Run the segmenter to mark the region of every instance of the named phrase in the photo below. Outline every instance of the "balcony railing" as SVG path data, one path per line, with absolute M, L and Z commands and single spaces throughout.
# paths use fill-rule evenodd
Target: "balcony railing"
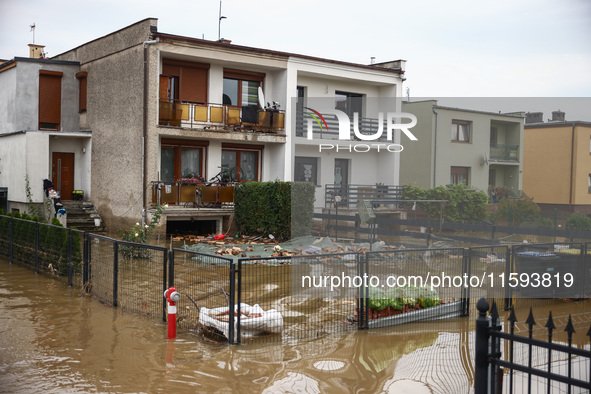
M 494 144 L 490 144 L 490 160 L 503 161 L 519 162 L 519 145 Z
M 159 125 L 189 128 L 196 128 L 212 130 L 219 130 L 250 131 L 272 133 L 280 133 L 284 132 L 285 115 L 284 111 L 276 110 L 259 110 L 253 106 L 236 107 L 210 103 L 203 104 L 165 100 L 160 100 L 159 113 Z
M 313 139 L 317 139 L 334 140 L 339 139 L 339 124 L 336 115 L 328 114 L 322 114 L 327 124 L 322 123 L 322 127 L 312 118 L 301 112 L 296 113 L 296 137 L 302 137 L 307 138 L 308 132 L 308 119 L 312 119 L 312 125 Z M 358 130 L 361 134 L 370 136 L 377 133 L 379 125 L 379 119 L 362 117 L 359 120 Z M 371 141 L 387 141 L 386 131 L 387 129 L 386 121 L 384 119 L 382 131 L 382 136 L 377 139 Z M 355 137 L 353 121 L 351 119 L 350 128 L 350 133 L 351 139 L 359 141 L 360 139 Z
M 165 204 L 188 208 L 229 208 L 233 207 L 234 199 L 234 184 L 217 185 L 197 184 L 191 184 L 179 181 L 170 182 L 158 181 L 152 181 L 152 200 L 153 204 L 161 205 Z
M 403 190 L 403 186 L 385 185 L 380 184 L 374 185 L 348 184 L 349 185 L 325 184 L 325 207 L 332 207 L 336 205 L 347 207 L 355 207 L 360 200 L 369 200 L 373 202 L 379 203 L 384 200 L 384 204 L 394 204 L 401 199 L 401 195 Z

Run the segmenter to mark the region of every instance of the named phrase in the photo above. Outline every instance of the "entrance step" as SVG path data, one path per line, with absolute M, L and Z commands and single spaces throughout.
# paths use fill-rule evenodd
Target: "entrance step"
M 106 227 L 94 205 L 90 201 L 62 200 L 62 204 L 67 212 L 67 227 L 74 227 L 79 230 L 88 232 L 101 234 L 106 232 Z

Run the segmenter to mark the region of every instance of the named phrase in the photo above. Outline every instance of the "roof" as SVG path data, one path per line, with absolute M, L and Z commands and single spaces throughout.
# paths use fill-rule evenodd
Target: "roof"
M 66 61 L 47 59 L 40 59 L 24 57 L 15 57 L 15 58 L 0 64 L 0 72 L 12 65 L 16 65 L 17 62 L 23 62 L 40 63 L 44 64 L 63 65 L 73 65 L 78 66 L 81 64 L 77 61 Z
M 524 128 L 528 129 L 541 128 L 568 127 L 579 126 L 587 127 L 591 127 L 591 122 L 587 121 L 548 121 L 550 122 L 529 123 L 525 124 Z
M 287 58 L 292 57 L 328 63 L 349 66 L 359 68 L 383 71 L 399 74 L 404 74 L 403 68 L 389 68 L 381 67 L 379 65 L 367 65 L 349 62 L 334 60 L 310 56 L 287 52 L 237 45 L 226 42 L 214 41 L 190 37 L 175 35 L 161 32 L 157 32 L 152 35 L 156 38 L 176 40 L 202 44 L 203 45 L 221 48 L 226 48 L 239 51 L 279 56 Z
M 508 117 L 519 119 L 525 119 L 525 113 L 514 112 L 510 113 L 493 112 L 489 111 L 468 109 L 456 107 L 442 106 L 434 104 L 433 107 L 435 109 L 441 109 L 445 110 L 466 112 L 480 114 L 495 116 L 499 116 Z M 428 99 L 424 100 L 415 101 L 411 102 L 403 101 L 403 105 L 411 105 L 415 103 L 428 103 L 430 102 L 437 103 L 437 99 Z

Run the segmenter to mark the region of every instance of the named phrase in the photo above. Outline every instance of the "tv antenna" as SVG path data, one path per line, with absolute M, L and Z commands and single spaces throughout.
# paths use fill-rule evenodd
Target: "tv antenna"
M 33 42 L 31 43 L 35 44 L 35 30 L 36 26 L 34 22 L 31 26 L 30 24 L 30 32 L 33 32 Z
M 218 41 L 222 40 L 221 39 L 221 23 L 222 19 L 228 19 L 224 16 L 222 16 L 222 1 L 220 0 L 219 16 L 218 23 Z

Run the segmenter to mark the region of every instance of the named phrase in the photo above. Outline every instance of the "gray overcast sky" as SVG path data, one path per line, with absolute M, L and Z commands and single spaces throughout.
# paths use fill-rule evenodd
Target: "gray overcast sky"
M 411 97 L 566 97 L 591 97 L 591 0 L 499 0 L 488 2 L 468 0 L 420 0 L 410 1 L 345 0 L 335 1 L 303 0 L 292 1 L 224 0 L 222 14 L 228 18 L 222 21 L 222 36 L 237 44 L 367 64 L 373 56 L 377 62 L 399 59 L 407 60 L 407 80 L 403 88 L 409 88 Z M 0 59 L 10 59 L 16 56 L 28 56 L 28 45 L 34 38 L 29 26 L 36 23 L 35 42 L 45 46 L 50 57 L 148 17 L 158 18 L 158 31 L 174 34 L 216 40 L 218 35 L 219 0 L 141 0 L 103 0 L 99 1 L 67 0 L 0 0 Z

